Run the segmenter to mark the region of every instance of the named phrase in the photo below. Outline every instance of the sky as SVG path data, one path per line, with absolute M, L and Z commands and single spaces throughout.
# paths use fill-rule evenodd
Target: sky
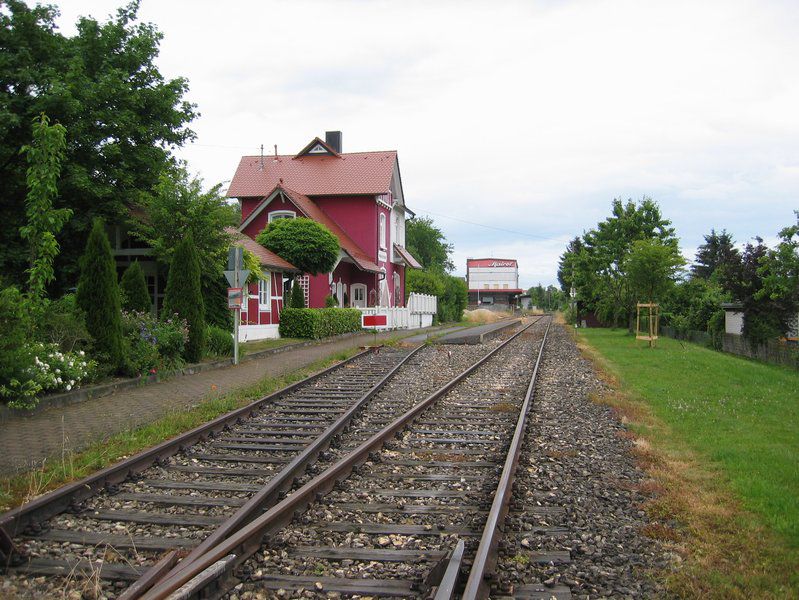
M 779 230 L 795 222 L 799 196 L 799 1 L 716 1 L 470 1 L 290 0 L 273 1 L 141 0 L 140 18 L 155 24 L 164 35 L 157 65 L 166 77 L 184 76 L 190 83 L 187 99 L 197 104 L 201 116 L 191 125 L 198 139 L 176 153 L 209 185 L 231 180 L 241 155 L 267 152 L 294 153 L 327 130 L 342 130 L 344 151 L 398 150 L 406 204 L 419 215 L 431 217 L 453 245 L 456 274 L 464 275 L 466 257 L 518 258 L 521 286 L 556 284 L 557 262 L 568 241 L 609 216 L 612 199 L 652 197 L 676 228 L 684 255 L 690 259 L 711 228 L 728 230 L 740 244 L 758 235 L 773 243 Z M 78 15 L 90 15 L 103 21 L 121 5 L 120 0 L 54 0 L 61 10 L 60 31 L 71 35 Z

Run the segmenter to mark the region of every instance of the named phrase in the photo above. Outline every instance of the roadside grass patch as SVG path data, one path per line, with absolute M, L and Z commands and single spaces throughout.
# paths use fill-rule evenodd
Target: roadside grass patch
M 81 452 L 62 451 L 61 456 L 49 459 L 39 468 L 15 475 L 0 478 L 0 512 L 4 512 L 31 500 L 36 497 L 70 482 L 87 476 L 118 461 L 201 425 L 221 415 L 248 404 L 260 398 L 354 355 L 358 349 L 339 352 L 328 358 L 278 377 L 267 377 L 256 383 L 220 396 L 211 394 L 194 407 L 172 412 L 149 424 L 136 429 L 119 433 L 92 444 Z
M 651 351 L 621 330 L 590 329 L 579 332 L 578 345 L 603 370 L 605 380 L 615 391 L 594 399 L 612 405 L 633 434 L 633 452 L 655 482 L 646 484 L 652 493 L 646 507 L 650 516 L 660 521 L 644 533 L 663 541 L 685 560 L 681 567 L 666 576 L 668 590 L 678 596 L 712 598 L 789 597 L 799 595 L 799 389 L 799 372 L 748 360 L 662 337 Z

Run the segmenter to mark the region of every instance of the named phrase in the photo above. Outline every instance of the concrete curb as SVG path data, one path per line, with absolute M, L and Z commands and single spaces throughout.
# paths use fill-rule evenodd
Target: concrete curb
M 45 410 L 61 407 L 107 396 L 120 391 L 170 380 L 177 377 L 187 376 L 232 366 L 232 357 L 214 361 L 188 365 L 162 378 L 157 374 L 144 377 L 129 378 L 80 388 L 71 391 L 42 397 L 34 409 L 23 409 L 11 408 L 4 405 L 0 406 L 0 423 L 19 417 L 33 416 Z M 241 362 L 258 359 L 288 351 L 307 347 L 324 345 L 360 336 L 374 338 L 374 333 L 359 331 L 322 339 L 299 342 L 246 354 L 241 358 Z M 378 340 L 397 335 L 401 337 L 409 337 L 423 331 L 431 332 L 440 329 L 442 325 L 418 330 L 401 330 L 408 335 L 399 334 L 400 330 L 378 332 Z

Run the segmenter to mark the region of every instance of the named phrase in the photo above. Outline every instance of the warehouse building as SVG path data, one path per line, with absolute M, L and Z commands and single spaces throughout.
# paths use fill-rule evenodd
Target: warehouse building
M 516 306 L 518 298 L 524 291 L 519 288 L 518 277 L 518 262 L 514 259 L 484 258 L 467 259 L 467 283 L 469 291 L 469 309 L 482 308 L 493 310 L 508 310 L 512 307 Z

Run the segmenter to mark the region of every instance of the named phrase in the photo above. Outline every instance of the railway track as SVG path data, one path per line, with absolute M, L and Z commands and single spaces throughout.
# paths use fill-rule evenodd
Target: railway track
M 181 559 L 189 563 L 275 503 L 305 470 L 318 471 L 313 461 L 336 453 L 328 446 L 355 443 L 364 436 L 365 422 L 382 423 L 462 370 L 462 363 L 477 360 L 500 341 L 481 347 L 457 348 L 455 360 L 449 350 L 422 348 L 415 350 L 384 349 L 377 354 L 368 351 L 166 443 L 135 456 L 86 479 L 46 495 L 0 517 L 0 557 L 8 574 L 24 584 L 37 582 L 22 595 L 39 598 L 68 591 L 93 596 L 135 598 Z
M 155 448 L 105 470 L 92 477 L 49 494 L 0 517 L 3 561 L 11 572 L 35 576 L 47 575 L 116 580 L 118 589 L 139 578 L 166 551 L 197 548 L 216 534 L 227 532 L 242 524 L 247 517 L 231 520 L 245 508 L 254 509 L 271 506 L 290 485 L 371 398 L 381 390 L 417 350 L 383 348 L 378 351 L 367 350 L 353 358 Z M 68 547 L 71 560 L 61 558 Z
M 463 589 L 463 598 L 488 598 L 488 578 L 496 562 L 499 534 L 507 509 L 538 368 L 549 325 L 527 326 L 429 396 L 372 406 L 351 423 L 351 430 L 313 465 L 286 498 L 214 546 L 183 560 L 175 567 L 161 569 L 141 583 L 144 599 L 220 597 L 236 585 L 236 597 L 268 598 L 307 597 L 353 597 L 452 598 Z

